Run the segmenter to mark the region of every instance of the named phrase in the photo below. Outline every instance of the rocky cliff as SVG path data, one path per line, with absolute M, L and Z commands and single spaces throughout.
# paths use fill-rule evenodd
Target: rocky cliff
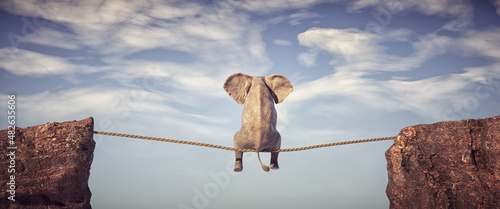
M 0 183 L 2 190 L 0 194 L 0 208 L 20 209 L 77 208 L 91 208 L 90 203 L 91 192 L 88 186 L 88 182 L 95 144 L 93 137 L 93 118 L 88 118 L 84 120 L 59 123 L 53 123 L 25 128 L 17 128 L 13 144 L 9 144 L 8 130 L 0 130 L 0 148 L 3 157 L 0 163 Z
M 405 128 L 401 130 L 391 147 L 386 151 L 386 155 L 389 181 L 386 192 L 390 202 L 390 208 L 500 208 L 500 116 L 484 119 L 442 122 L 428 125 L 418 125 Z

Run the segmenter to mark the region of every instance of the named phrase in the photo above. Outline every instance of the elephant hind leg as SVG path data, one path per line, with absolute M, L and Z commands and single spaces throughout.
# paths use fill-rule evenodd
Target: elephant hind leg
M 278 158 L 279 152 L 272 152 L 271 155 L 271 159 L 270 168 L 273 169 L 279 169 L 278 162 Z
M 242 162 L 243 152 L 235 151 L 235 158 L 236 158 L 234 170 L 236 172 L 241 172 L 243 169 Z

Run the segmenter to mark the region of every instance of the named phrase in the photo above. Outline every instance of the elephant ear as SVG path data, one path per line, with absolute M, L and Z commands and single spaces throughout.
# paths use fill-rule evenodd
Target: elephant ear
M 277 104 L 283 102 L 284 99 L 293 91 L 293 87 L 288 79 L 281 75 L 274 74 L 274 75 L 267 76 L 265 77 L 265 81 L 267 85 L 273 92 L 275 97 L 275 101 Z
M 239 104 L 243 104 L 250 89 L 252 82 L 252 77 L 248 75 L 241 73 L 237 73 L 228 77 L 224 84 L 223 88 L 224 88 L 227 93 Z

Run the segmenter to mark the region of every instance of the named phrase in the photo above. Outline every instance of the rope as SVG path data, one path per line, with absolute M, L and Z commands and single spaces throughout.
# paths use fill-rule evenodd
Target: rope
M 106 132 L 98 131 L 94 131 L 95 134 L 107 135 L 131 138 L 145 139 L 150 140 L 167 142 L 185 144 L 215 148 L 220 149 L 233 151 L 248 152 L 258 152 L 254 149 L 242 149 L 236 148 L 217 145 L 203 143 L 187 141 L 171 139 L 152 137 L 134 135 L 117 133 Z M 259 151 L 262 152 L 286 152 L 299 151 L 319 148 L 326 147 L 342 145 L 360 143 L 378 141 L 393 139 L 396 137 L 386 137 L 367 139 L 349 141 L 339 142 L 324 144 L 309 146 L 297 148 L 282 149 L 269 151 Z

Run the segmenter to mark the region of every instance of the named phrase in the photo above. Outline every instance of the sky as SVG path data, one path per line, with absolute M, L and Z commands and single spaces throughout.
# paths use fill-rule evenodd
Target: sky
M 278 129 L 282 137 L 282 149 L 357 139 L 394 136 L 407 126 L 473 118 L 485 118 L 500 115 L 500 1 L 423 0 L 419 1 L 403 0 L 292 0 L 274 1 L 208 0 L 202 1 L 161 0 L 138 1 L 103 0 L 74 1 L 66 0 L 6 0 L 0 2 L 0 105 L 0 110 L 6 118 L 8 94 L 17 95 L 17 125 L 23 127 L 95 117 L 95 130 L 194 141 L 229 146 L 233 145 L 232 137 L 240 128 L 242 105 L 237 104 L 222 88 L 224 82 L 232 73 L 243 73 L 254 76 L 280 74 L 289 79 L 295 89 L 281 104 L 277 104 Z M 183 208 L 388 208 L 389 202 L 385 193 L 387 178 L 385 152 L 392 144 L 391 140 L 279 154 L 280 170 L 262 171 L 254 153 L 244 153 L 244 170 L 240 173 L 233 173 L 234 153 L 230 151 L 144 140 L 95 135 L 96 145 L 89 183 L 93 208 Z M 270 155 L 262 152 L 261 157 L 267 165 Z M 0 120 L 1 127 L 7 127 L 7 120 Z

